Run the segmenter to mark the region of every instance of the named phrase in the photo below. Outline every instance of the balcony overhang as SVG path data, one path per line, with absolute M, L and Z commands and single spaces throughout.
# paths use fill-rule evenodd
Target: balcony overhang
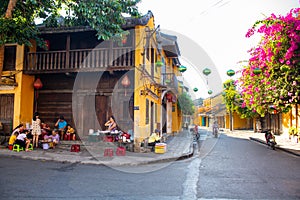
M 157 41 L 159 41 L 159 48 L 164 50 L 165 53 L 167 57 L 172 58 L 176 58 L 180 56 L 180 52 L 179 47 L 177 41 L 177 36 L 170 35 L 163 33 L 159 32 L 157 35 Z

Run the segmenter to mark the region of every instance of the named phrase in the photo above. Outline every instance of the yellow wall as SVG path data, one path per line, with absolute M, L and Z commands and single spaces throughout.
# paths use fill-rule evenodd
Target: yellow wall
M 245 119 L 247 118 L 242 119 L 235 111 L 233 114 L 233 119 L 234 127 L 232 128 L 237 129 L 251 129 L 253 128 L 253 124 L 252 124 L 250 119 Z
M 24 45 L 17 45 L 16 58 L 16 71 L 14 72 L 17 85 L 16 87 L 10 90 L 0 90 L 0 94 L 14 94 L 14 108 L 13 127 L 17 126 L 19 123 L 23 123 L 30 122 L 31 124 L 31 121 L 33 114 L 34 89 L 33 87 L 34 77 L 35 76 L 31 76 L 23 74 L 22 69 L 23 71 L 24 55 Z M 5 73 L 11 73 L 9 72 L 2 72 Z
M 161 117 L 162 101 L 162 94 L 149 78 L 145 76 L 144 69 L 150 74 L 151 70 L 151 58 L 148 60 L 145 55 L 143 55 L 146 42 L 147 31 L 151 31 L 147 35 L 151 35 L 155 29 L 154 18 L 152 17 L 145 26 L 135 26 L 135 42 L 136 46 L 135 57 L 135 64 L 136 68 L 135 73 L 134 106 L 140 108 L 134 110 L 134 122 L 135 138 L 135 142 L 139 143 L 143 139 L 147 137 L 151 134 L 150 132 L 151 122 L 154 129 L 159 128 L 158 125 L 160 122 Z M 165 58 L 166 72 L 168 73 L 179 73 L 179 72 L 176 66 L 173 66 L 172 59 L 166 57 L 165 52 L 155 52 L 156 60 L 161 60 L 161 56 Z M 150 104 L 152 100 L 156 106 L 156 111 L 157 115 L 152 123 L 150 118 L 149 124 L 145 124 L 146 116 L 146 99 L 148 99 Z M 172 112 L 172 132 L 176 132 L 180 130 L 181 124 L 181 112 L 177 109 L 177 104 L 173 104 L 175 107 L 175 112 Z M 157 70 L 154 70 L 154 81 L 160 83 L 161 73 L 161 68 L 154 66 Z M 150 38 L 149 46 L 157 48 L 155 32 Z M 146 88 L 151 90 L 155 94 L 154 96 L 140 93 L 146 89 Z M 149 115 L 151 115 L 151 108 L 149 104 Z M 163 124 L 160 124 L 160 128 L 162 128 Z M 145 59 L 142 57 L 145 56 Z
M 287 136 L 288 137 L 289 128 L 292 127 L 298 127 L 296 128 L 300 129 L 300 107 L 298 104 L 297 109 L 295 105 L 294 107 L 293 105 L 292 110 L 285 114 L 282 114 L 282 128 L 283 134 Z M 296 116 L 296 108 L 298 111 L 298 116 Z
M 151 84 L 151 81 L 147 77 L 143 76 L 143 66 L 149 73 L 151 70 L 151 64 L 149 60 L 145 59 L 145 63 L 143 63 L 143 59 L 144 47 L 146 43 L 146 35 L 147 35 L 145 27 L 148 26 L 149 30 L 153 31 L 155 27 L 153 18 L 151 18 L 146 26 L 136 26 L 135 31 L 135 42 L 136 46 L 135 55 L 135 64 L 136 68 L 135 73 L 135 83 L 134 102 L 134 106 L 139 108 L 138 110 L 134 110 L 134 126 L 136 142 L 141 142 L 142 139 L 147 137 L 151 134 L 150 131 L 151 123 L 152 123 L 155 130 L 159 117 L 154 117 L 154 122 L 151 122 L 151 118 L 150 118 L 149 124 L 146 124 L 146 99 L 150 100 L 149 101 L 149 116 L 151 115 L 150 110 L 151 112 L 151 100 L 156 106 L 156 111 L 157 115 L 160 114 L 160 108 L 161 110 L 160 102 L 160 98 L 158 99 L 149 95 L 142 95 L 141 91 L 147 88 L 154 92 L 157 97 L 159 97 L 158 93 Z M 152 42 L 153 38 L 155 38 L 155 32 L 150 39 L 150 46 L 153 45 Z M 160 69 L 158 68 L 154 76 L 158 76 L 160 73 Z

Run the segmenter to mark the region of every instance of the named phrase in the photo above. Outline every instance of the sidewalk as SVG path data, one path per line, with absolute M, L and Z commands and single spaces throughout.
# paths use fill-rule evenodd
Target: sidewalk
M 300 157 L 300 142 L 297 143 L 289 139 L 285 136 L 280 135 L 275 135 L 275 138 L 277 145 L 275 146 L 276 148 L 286 152 Z M 266 143 L 264 133 L 254 133 L 253 131 L 245 130 L 235 130 L 232 132 L 226 129 L 225 134 L 229 136 L 247 139 L 249 139 L 253 141 L 259 142 L 266 145 Z
M 134 165 L 139 165 L 153 163 L 171 161 L 193 156 L 193 141 L 192 134 L 186 130 L 182 131 L 174 136 L 169 136 L 166 142 L 167 146 L 167 151 L 163 154 L 157 154 L 153 152 L 141 153 L 130 152 L 126 151 L 126 156 L 117 156 L 116 153 L 117 146 L 111 143 L 107 142 L 87 142 L 77 141 L 76 144 L 80 144 L 80 152 L 71 152 L 71 145 L 74 144 L 74 141 L 63 141 L 54 149 L 42 150 L 44 149 L 35 149 L 31 152 L 27 152 L 23 151 L 19 152 L 12 151 L 8 149 L 3 146 L 0 149 L 0 156 L 7 156 L 18 157 L 26 159 L 41 160 L 48 160 L 52 161 L 65 162 L 87 164 L 105 165 L 110 166 Z M 107 148 L 113 148 L 113 156 L 104 156 L 104 150 Z
M 64 141 L 54 149 L 42 150 L 44 149 L 36 149 L 30 152 L 17 152 L 9 150 L 3 146 L 0 146 L 0 156 L 4 156 L 19 157 L 24 159 L 43 160 L 74 163 L 89 164 L 113 166 L 121 166 L 126 165 L 133 166 L 154 163 L 172 161 L 187 158 L 193 156 L 193 138 L 191 133 L 187 130 L 184 130 L 174 136 L 169 136 L 166 142 L 167 146 L 167 151 L 163 154 L 157 154 L 153 152 L 142 153 L 130 152 L 126 151 L 126 156 L 117 156 L 116 151 L 117 147 L 111 143 L 107 142 L 85 142 L 77 141 L 76 144 L 80 144 L 80 152 L 70 152 L 71 146 L 75 142 L 68 141 Z M 254 133 L 253 131 L 243 130 L 235 130 L 232 132 L 225 130 L 223 134 L 233 137 L 248 139 L 265 144 L 264 135 L 263 133 Z M 297 156 L 300 156 L 300 143 L 295 143 L 281 136 L 276 136 L 277 148 Z M 104 151 L 106 148 L 110 148 L 114 149 L 114 155 L 111 157 L 104 157 Z

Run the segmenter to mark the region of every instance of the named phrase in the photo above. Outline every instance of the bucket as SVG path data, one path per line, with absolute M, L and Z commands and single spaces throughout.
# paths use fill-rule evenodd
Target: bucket
M 43 145 L 43 149 L 49 149 L 49 144 L 47 143 L 43 143 L 42 147 Z
M 162 154 L 166 152 L 167 144 L 163 143 L 156 143 L 155 146 L 155 153 Z

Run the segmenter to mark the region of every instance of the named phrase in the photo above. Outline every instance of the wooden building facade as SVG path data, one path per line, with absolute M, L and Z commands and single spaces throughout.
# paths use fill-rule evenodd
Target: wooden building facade
M 0 105 L 0 121 L 10 121 L 11 128 L 19 123 L 31 123 L 33 112 L 38 111 L 42 120 L 52 127 L 59 116 L 63 115 L 68 123 L 75 127 L 80 137 L 89 134 L 89 129 L 104 130 L 104 124 L 111 115 L 115 116 L 119 129 L 125 131 L 134 130 L 135 142 L 140 142 L 143 138 L 147 137 L 157 128 L 166 133 L 178 132 L 181 126 L 181 112 L 177 106 L 178 85 L 177 76 L 182 76 L 178 69 L 180 64 L 178 58 L 180 54 L 176 37 L 160 33 L 155 27 L 153 14 L 150 10 L 146 15 L 139 18 L 128 18 L 123 28 L 129 33 L 123 40 L 112 40 L 106 41 L 98 40 L 95 31 L 88 27 L 68 27 L 52 28 L 40 27 L 41 36 L 46 42 L 48 49 L 39 48 L 33 40 L 31 48 L 22 45 L 10 44 L 4 52 L 11 54 L 5 54 L 0 92 L 0 102 L 10 102 Z M 36 80 L 42 81 L 40 87 L 33 87 Z M 9 84 L 3 82 L 5 76 L 12 80 Z M 12 51 L 8 51 L 10 46 L 14 47 Z M 161 66 L 155 65 L 160 60 Z M 13 63 L 7 62 L 7 58 Z

